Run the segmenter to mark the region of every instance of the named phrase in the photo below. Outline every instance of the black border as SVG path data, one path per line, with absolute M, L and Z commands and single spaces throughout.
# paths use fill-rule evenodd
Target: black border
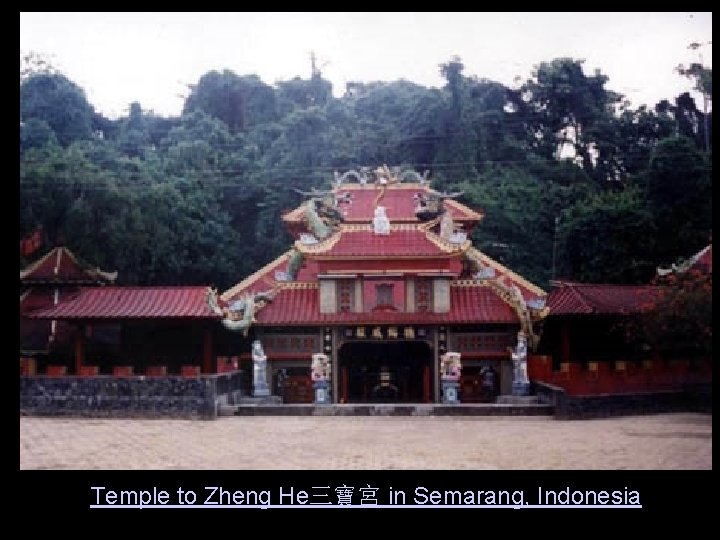
M 597 528 L 632 523 L 645 526 L 666 526 L 683 523 L 690 528 L 709 522 L 712 497 L 711 471 L 542 471 L 412 470 L 398 471 L 352 470 L 333 471 L 319 470 L 290 471 L 284 470 L 219 471 L 178 470 L 56 471 L 22 470 L 17 499 L 31 505 L 35 516 L 54 516 L 52 520 L 38 524 L 58 524 L 57 518 L 62 516 L 64 525 L 86 519 L 115 522 L 120 527 L 130 527 L 146 521 L 185 526 L 187 520 L 216 524 L 223 522 L 247 524 L 254 522 L 267 525 L 266 535 L 271 536 L 274 528 L 286 526 L 304 528 L 303 523 L 335 523 L 338 518 L 343 522 L 359 523 L 361 527 L 377 522 L 380 514 L 389 515 L 407 524 L 415 521 L 445 523 L 449 534 L 457 535 L 466 523 L 503 523 L 509 535 L 517 527 L 553 523 L 557 526 L 580 522 L 581 530 L 565 530 L 567 534 L 592 532 Z M 171 505 L 177 501 L 177 488 L 196 491 L 199 503 L 206 486 L 220 486 L 229 491 L 271 491 L 271 504 L 279 504 L 279 489 L 317 493 L 316 487 L 329 486 L 333 506 L 338 506 L 334 487 L 354 486 L 353 504 L 360 504 L 359 487 L 378 487 L 377 498 L 379 504 L 389 504 L 389 490 L 403 490 L 410 504 L 416 486 L 423 486 L 430 490 L 522 490 L 530 504 L 536 504 L 537 488 L 561 490 L 638 492 L 642 509 L 605 508 L 595 509 L 566 508 L 550 509 L 460 508 L 456 509 L 432 508 L 429 504 L 422 508 L 367 509 L 314 508 L 312 512 L 298 503 L 296 508 L 277 508 L 259 509 L 240 506 L 227 509 L 91 509 L 89 505 L 97 503 L 97 493 L 92 487 L 99 486 L 115 490 L 165 490 L 169 492 Z

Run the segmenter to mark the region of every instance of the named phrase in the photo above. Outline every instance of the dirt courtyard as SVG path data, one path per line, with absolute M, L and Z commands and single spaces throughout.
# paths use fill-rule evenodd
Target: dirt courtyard
M 318 454 L 323 455 L 322 468 L 332 470 L 447 469 L 712 469 L 712 414 L 679 413 L 579 421 L 558 421 L 548 417 L 291 417 L 224 417 L 215 421 L 106 419 L 20 418 L 20 469 L 311 469 L 318 466 Z

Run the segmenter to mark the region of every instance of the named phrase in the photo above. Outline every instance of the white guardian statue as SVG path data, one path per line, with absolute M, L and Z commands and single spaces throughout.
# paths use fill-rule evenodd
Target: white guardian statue
M 252 344 L 253 376 L 253 396 L 270 396 L 270 390 L 267 381 L 267 358 L 264 352 L 261 342 L 258 340 L 254 340 Z
M 513 384 L 513 395 L 528 395 L 530 384 L 527 373 L 527 338 L 525 332 L 521 331 L 518 334 L 518 339 L 516 347 L 511 353 L 511 357 L 513 362 L 514 371 Z

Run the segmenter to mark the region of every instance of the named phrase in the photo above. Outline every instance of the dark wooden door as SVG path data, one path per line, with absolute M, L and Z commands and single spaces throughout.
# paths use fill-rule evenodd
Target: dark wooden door
M 283 384 L 284 398 L 284 403 L 311 403 L 314 401 L 312 383 L 310 377 L 306 375 L 288 375 Z

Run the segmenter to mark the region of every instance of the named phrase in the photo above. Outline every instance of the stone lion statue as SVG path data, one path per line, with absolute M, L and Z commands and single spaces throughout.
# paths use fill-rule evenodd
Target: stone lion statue
M 331 365 L 329 357 L 325 354 L 321 353 L 312 354 L 311 375 L 313 381 L 329 381 L 331 376 Z
M 460 377 L 462 368 L 461 363 L 461 357 L 460 353 L 454 352 L 447 352 L 441 356 L 440 370 L 441 374 L 441 378 L 445 379 L 458 380 Z

